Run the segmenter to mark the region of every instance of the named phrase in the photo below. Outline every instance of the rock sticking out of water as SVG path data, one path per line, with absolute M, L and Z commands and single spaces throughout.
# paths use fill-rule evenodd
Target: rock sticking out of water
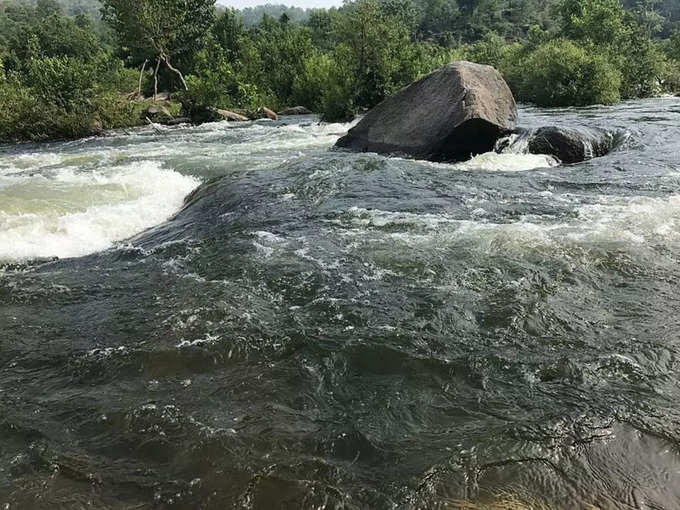
M 308 115 L 313 113 L 309 109 L 303 106 L 296 106 L 292 107 L 289 107 L 282 110 L 278 113 L 279 116 L 298 115 Z
M 615 148 L 617 136 L 615 132 L 599 128 L 547 126 L 531 130 L 521 129 L 517 132 L 499 140 L 494 150 L 499 153 L 548 155 L 555 158 L 561 163 L 570 164 L 605 155 Z
M 540 128 L 530 135 L 528 143 L 528 151 L 533 154 L 546 154 L 555 156 L 562 162 L 567 164 L 579 162 L 606 154 L 612 150 L 614 143 L 614 138 L 611 132 L 597 128 L 572 128 L 549 126 Z
M 516 104 L 509 88 L 501 76 L 493 67 L 462 61 L 448 64 L 408 86 L 375 107 L 353 128 L 336 142 L 336 146 L 359 152 L 373 152 L 407 156 L 435 161 L 462 161 L 490 151 L 537 154 L 553 156 L 563 163 L 570 164 L 605 155 L 615 147 L 614 133 L 597 128 L 549 126 L 530 131 L 515 128 L 517 116 Z
M 337 141 L 336 146 L 360 152 L 373 152 L 410 155 L 417 158 L 438 161 L 459 161 L 467 159 L 474 155 L 491 151 L 499 138 L 514 129 L 517 116 L 516 104 L 509 88 L 503 78 L 493 67 L 461 61 L 448 64 L 401 90 L 375 107 L 353 128 L 343 137 Z

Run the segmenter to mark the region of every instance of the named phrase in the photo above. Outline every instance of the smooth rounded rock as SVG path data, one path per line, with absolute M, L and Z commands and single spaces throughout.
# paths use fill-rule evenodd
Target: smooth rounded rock
M 429 74 L 387 98 L 367 113 L 357 125 L 336 142 L 336 146 L 354 151 L 406 155 L 420 159 L 439 161 L 461 161 L 475 155 L 493 150 L 496 140 L 516 128 L 517 110 L 512 93 L 500 73 L 490 66 L 461 61 L 451 63 Z
M 528 152 L 535 154 L 546 154 L 554 156 L 563 163 L 570 164 L 605 155 L 613 149 L 615 144 L 615 138 L 613 133 L 600 128 L 547 126 L 538 129 L 529 135 Z

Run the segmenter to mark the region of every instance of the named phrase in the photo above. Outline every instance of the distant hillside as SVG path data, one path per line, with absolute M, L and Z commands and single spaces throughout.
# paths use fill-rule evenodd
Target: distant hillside
M 76 16 L 82 14 L 90 15 L 94 19 L 98 19 L 100 16 L 100 9 L 102 5 L 98 0 L 47 0 L 49 1 L 53 1 L 60 6 L 65 14 L 69 16 Z M 34 7 L 38 4 L 38 0 L 18 0 L 22 3 L 30 5 Z
M 428 28 L 433 32 L 449 31 L 457 38 L 469 39 L 469 33 L 483 32 L 489 28 L 507 36 L 514 37 L 524 34 L 531 24 L 538 24 L 544 27 L 551 27 L 555 18 L 554 7 L 560 0 L 381 0 L 404 12 L 411 12 L 417 25 L 424 18 L 429 18 Z M 672 32 L 680 30 L 680 0 L 619 0 L 627 10 L 638 12 L 641 18 L 646 18 L 645 24 L 660 30 L 661 37 L 668 37 Z M 312 12 L 322 10 L 266 3 L 266 4 L 235 10 L 246 26 L 254 26 L 260 23 L 265 14 L 278 20 L 284 13 L 292 23 L 306 23 L 309 19 Z M 58 0 L 67 3 L 96 3 L 96 0 Z M 479 24 L 484 30 L 474 30 Z M 225 8 L 223 4 L 218 3 L 218 8 Z
M 436 38 L 440 41 L 474 41 L 480 39 L 490 30 L 509 40 L 525 38 L 530 25 L 537 24 L 548 30 L 552 27 L 556 18 L 555 7 L 561 0 L 378 0 L 407 15 L 418 29 L 423 38 Z M 680 32 L 680 0 L 619 0 L 626 9 L 634 12 L 639 22 L 658 37 L 667 38 L 675 32 Z M 258 25 L 266 15 L 279 20 L 284 13 L 292 24 L 305 24 L 313 13 L 325 10 L 266 3 L 262 5 L 235 10 L 245 26 L 250 27 Z M 105 30 L 100 20 L 101 0 L 14 0 L 34 6 L 42 2 L 46 4 L 53 2 L 61 6 L 64 13 L 69 16 L 85 14 L 94 19 L 100 32 Z M 219 0 L 216 4 L 218 11 L 225 9 L 224 0 Z

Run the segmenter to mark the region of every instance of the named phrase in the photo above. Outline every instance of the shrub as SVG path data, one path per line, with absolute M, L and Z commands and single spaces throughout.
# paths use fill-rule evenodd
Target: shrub
M 0 79 L 0 103 L 3 107 L 0 111 L 0 140 L 7 141 L 67 139 L 93 135 L 107 128 L 132 126 L 138 123 L 135 105 L 126 100 L 123 93 L 136 89 L 137 76 L 135 70 L 126 70 L 120 61 L 105 54 L 92 56 L 87 61 L 71 57 L 47 57 L 30 59 L 26 64 L 24 73 L 9 73 L 5 79 Z
M 338 76 L 336 80 L 331 81 L 322 95 L 321 102 L 321 120 L 328 122 L 347 122 L 353 119 L 355 107 L 352 89 L 345 80 L 344 82 L 342 77 Z
M 401 16 L 389 11 L 387 3 L 382 7 L 380 3 L 370 0 L 358 0 L 354 2 L 348 2 L 341 15 L 334 19 L 332 30 L 333 36 L 342 43 L 337 45 L 333 54 L 338 66 L 346 70 L 354 78 L 355 102 L 362 107 L 373 107 L 386 97 L 416 78 L 418 74 L 417 55 L 411 40 L 409 28 Z
M 597 53 L 596 49 L 591 47 L 588 51 L 572 42 L 564 39 L 556 39 L 540 45 L 521 61 L 521 75 L 512 80 L 519 100 L 531 102 L 541 106 L 555 106 L 605 104 L 615 103 L 620 100 L 619 90 L 621 83 L 621 73 L 602 55 Z
M 99 128 L 104 129 L 110 129 L 130 127 L 139 124 L 141 104 L 129 101 L 118 93 L 109 91 L 101 93 L 92 99 L 92 103 L 95 110 L 94 121 L 91 129 L 96 132 Z
M 0 141 L 7 142 L 22 140 L 32 138 L 29 136 L 33 123 L 31 116 L 31 112 L 35 111 L 36 100 L 30 93 L 29 89 L 20 85 L 17 81 L 10 79 L 3 79 L 0 83 L 0 102 L 3 106 L 0 110 Z
M 259 99 L 257 88 L 253 85 L 246 83 L 239 78 L 232 65 L 218 48 L 214 48 L 212 55 L 205 50 L 198 53 L 195 62 L 195 74 L 186 77 L 188 90 L 181 92 L 178 96 L 185 114 L 198 120 L 210 117 L 207 112 L 210 107 L 241 107 L 252 108 L 258 105 Z
M 636 31 L 631 31 L 623 50 L 614 56 L 622 73 L 621 97 L 628 98 L 648 97 L 661 93 L 664 72 L 667 67 L 667 59 L 659 45 Z
M 92 115 L 83 115 L 77 112 L 68 112 L 54 104 L 47 103 L 35 95 L 31 89 L 20 84 L 15 79 L 11 79 L 0 85 L 0 103 L 3 107 L 0 111 L 0 140 L 9 142 L 16 141 L 31 140 L 36 141 L 59 138 L 76 138 L 89 135 L 93 132 L 94 124 Z
M 522 75 L 520 61 L 523 54 L 523 47 L 519 42 L 509 43 L 495 33 L 488 33 L 483 39 L 474 44 L 465 46 L 462 50 L 462 57 L 467 60 L 478 63 L 490 65 L 496 68 L 504 77 L 512 89 L 516 94 L 519 88 L 517 85 L 517 78 Z
M 28 63 L 25 83 L 31 87 L 38 98 L 45 103 L 53 104 L 69 112 L 82 111 L 88 109 L 87 98 L 92 96 L 97 82 L 97 71 L 96 66 L 71 57 L 46 57 L 44 58 L 33 58 Z
M 307 28 L 281 21 L 277 21 L 267 16 L 263 20 L 258 29 L 252 31 L 249 42 L 241 47 L 242 61 L 251 59 L 252 63 L 245 63 L 243 77 L 247 82 L 256 84 L 258 89 L 266 93 L 275 100 L 275 104 L 269 105 L 276 107 L 291 103 L 292 94 L 295 77 L 304 72 L 305 61 L 313 53 L 314 49 L 312 45 L 310 32 Z M 252 52 L 256 53 L 253 59 Z
M 352 120 L 354 105 L 353 82 L 350 74 L 338 68 L 337 60 L 327 54 L 313 53 L 305 62 L 304 71 L 294 79 L 292 99 L 294 103 L 303 105 L 321 114 L 323 120 L 331 122 Z
M 331 82 L 335 63 L 330 55 L 316 52 L 304 61 L 304 71 L 295 77 L 292 89 L 292 103 L 299 105 L 303 105 L 316 112 L 320 112 L 322 108 L 322 97 Z

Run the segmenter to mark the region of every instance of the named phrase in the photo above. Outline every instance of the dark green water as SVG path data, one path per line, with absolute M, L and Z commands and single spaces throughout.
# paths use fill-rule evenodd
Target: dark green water
M 554 167 L 546 157 L 512 154 L 484 155 L 457 166 L 328 151 L 347 125 L 317 125 L 313 118 L 241 125 L 221 124 L 174 128 L 162 136 L 143 131 L 76 142 L 0 149 L 0 469 L 0 509 L 400 509 L 453 508 L 455 499 L 486 501 L 505 492 L 555 508 L 680 508 L 680 99 L 665 98 L 583 110 L 520 109 L 521 126 L 588 124 L 616 130 L 624 141 L 614 153 L 579 165 Z

